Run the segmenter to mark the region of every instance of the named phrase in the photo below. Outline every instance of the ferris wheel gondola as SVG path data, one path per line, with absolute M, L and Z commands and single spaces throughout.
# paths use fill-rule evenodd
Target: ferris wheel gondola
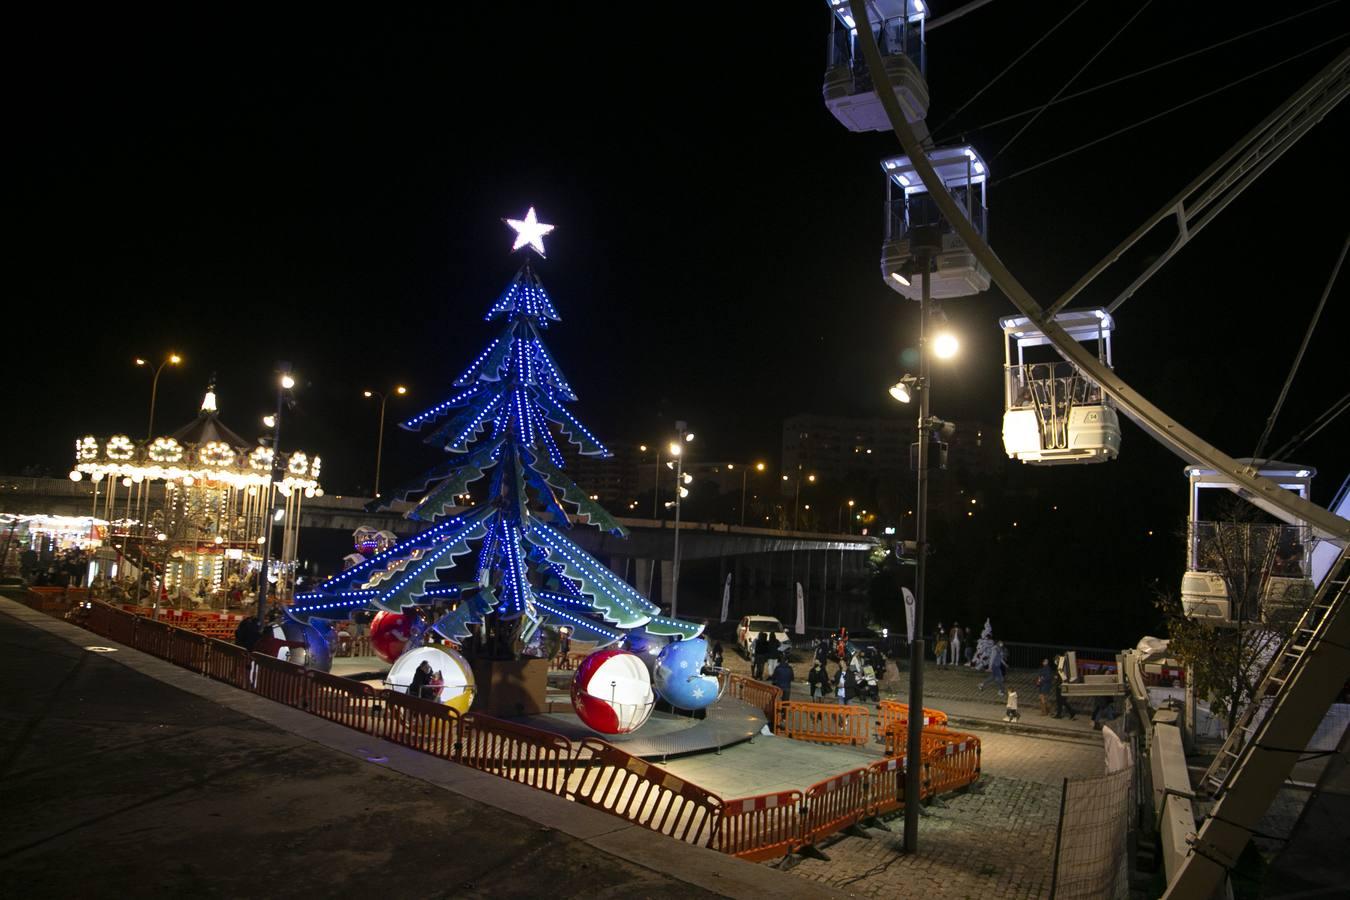
M 857 24 L 846 0 L 826 0 L 832 14 L 823 92 L 826 105 L 839 122 L 853 132 L 889 131 L 891 127 L 874 89 L 874 82 L 858 44 Z M 920 124 L 926 115 L 929 101 L 925 73 L 924 21 L 928 11 L 924 0 L 876 0 L 868 4 L 870 30 L 881 48 L 886 74 L 908 122 Z
M 1104 395 L 1099 385 L 1073 365 L 1056 355 L 1047 334 L 1024 315 L 1000 318 L 1005 347 L 1005 410 L 1003 424 L 1004 447 L 1009 457 L 1030 463 L 1047 464 L 1104 462 L 1116 458 L 1120 449 L 1121 433 L 1118 414 L 1111 399 Z M 1109 368 L 1112 364 L 1111 338 L 1115 320 L 1103 309 L 1063 311 L 1055 316 L 1053 321 L 1079 343 L 1095 344 L 1097 360 Z M 1033 359 L 1038 348 L 1045 348 L 1050 360 Z
M 881 164 L 886 177 L 885 229 L 881 265 L 883 279 L 888 286 L 910 299 L 919 300 L 921 292 L 919 279 L 915 278 L 917 256 L 912 240 L 917 229 L 935 230 L 940 243 L 934 255 L 930 277 L 930 297 L 940 299 L 967 296 L 982 292 L 990 286 L 989 272 L 978 261 L 964 240 L 939 211 L 927 189 L 916 173 L 911 157 L 901 155 L 884 159 Z M 965 145 L 935 149 L 926 155 L 948 190 L 961 204 L 964 215 L 984 239 L 988 238 L 987 190 L 989 174 L 987 165 L 975 149 Z

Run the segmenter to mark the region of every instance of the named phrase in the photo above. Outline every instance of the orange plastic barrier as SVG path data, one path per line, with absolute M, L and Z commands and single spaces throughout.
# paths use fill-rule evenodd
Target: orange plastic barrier
M 702 846 L 712 846 L 720 820 L 723 803 L 718 796 L 598 739 L 587 738 L 580 741 L 575 758 L 578 769 L 569 780 L 568 799 L 618 816 L 626 820 L 682 841 Z
M 829 835 L 857 824 L 867 815 L 870 807 L 869 782 L 870 767 L 863 766 L 820 782 L 807 789 L 805 796 L 805 814 L 802 827 L 802 845 L 812 845 Z
M 771 730 L 777 731 L 776 712 L 783 693 L 774 685 L 734 673 L 727 673 L 726 680 L 725 695 L 760 707 L 763 711 Z
M 893 756 L 871 765 L 869 775 L 869 795 L 868 816 L 880 816 L 903 809 L 905 804 L 906 756 Z
M 374 733 L 390 741 L 445 759 L 455 759 L 460 733 L 460 716 L 456 711 L 442 704 L 383 689 L 378 694 L 384 705 L 381 723 Z
M 377 722 L 375 718 L 378 696 L 377 691 L 369 685 L 319 671 L 307 670 L 304 675 L 307 689 L 306 708 L 315 715 L 367 734 L 375 734 Z
M 209 638 L 180 628 L 171 628 L 166 657 L 168 661 L 198 673 L 205 672 Z
M 879 702 L 879 729 L 882 734 L 886 733 L 891 726 L 896 724 L 907 725 L 909 718 L 909 708 L 907 704 L 886 700 Z M 931 709 L 923 708 L 925 728 L 936 725 L 945 726 L 948 720 L 946 713 L 940 710 Z
M 813 742 L 858 745 L 866 744 L 869 737 L 871 712 L 865 707 L 842 704 L 828 704 L 794 701 L 778 703 L 778 732 L 786 737 Z
M 250 686 L 251 655 L 245 648 L 221 641 L 208 638 L 206 655 L 203 673 L 211 678 L 241 689 L 249 690 Z
M 456 761 L 469 767 L 552 793 L 561 795 L 564 791 L 572 754 L 572 743 L 560 735 L 477 713 L 469 713 L 462 718 L 460 748 Z
M 258 653 L 251 654 L 253 691 L 263 697 L 293 707 L 303 707 L 306 699 L 305 668 L 285 661 Z
M 792 852 L 801 844 L 802 815 L 802 792 L 793 790 L 725 801 L 713 848 L 749 861 L 762 861 L 780 858 Z
M 973 735 L 935 729 L 934 737 L 944 738 L 943 746 L 924 750 L 924 762 L 928 769 L 928 790 L 935 795 L 964 787 L 975 782 L 980 776 L 981 741 Z

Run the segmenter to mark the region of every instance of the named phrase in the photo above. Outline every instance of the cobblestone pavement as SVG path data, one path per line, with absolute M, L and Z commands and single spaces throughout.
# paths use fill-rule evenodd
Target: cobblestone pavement
M 982 779 L 968 792 L 946 796 L 928 808 L 920 823 L 920 852 L 913 857 L 903 854 L 902 817 L 891 820 L 892 833 L 869 829 L 870 838 L 847 836 L 823 848 L 831 860 L 800 859 L 789 865 L 791 874 L 830 885 L 858 897 L 923 896 L 927 898 L 1029 898 L 1048 897 L 1062 778 L 1102 774 L 1104 756 L 1100 745 L 1088 741 L 965 729 L 977 733 L 982 741 Z
M 987 898 L 1035 898 L 1048 897 L 1060 793 L 1056 786 L 1009 778 L 983 777 L 976 790 L 946 798 L 943 806 L 931 806 L 919 825 L 919 852 L 912 857 L 903 853 L 903 819 L 891 820 L 892 833 L 869 830 L 870 838 L 846 837 L 824 848 L 831 860 L 802 859 L 788 870 L 794 875 L 828 884 L 851 895 L 864 897 Z

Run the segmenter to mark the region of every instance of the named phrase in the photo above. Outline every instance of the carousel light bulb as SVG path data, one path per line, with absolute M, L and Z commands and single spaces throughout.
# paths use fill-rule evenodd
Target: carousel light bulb
M 101 482 L 104 478 L 104 474 L 101 472 L 95 472 L 90 476 L 91 480 L 96 483 Z
M 124 477 L 121 482 L 123 487 L 131 487 L 133 483 L 131 477 Z
M 221 536 L 217 535 L 214 539 L 214 543 L 218 544 L 218 545 L 223 543 L 225 539 Z
M 256 543 L 260 545 L 265 543 L 265 539 L 263 536 L 260 536 L 256 539 Z
M 185 476 L 181 479 L 184 486 L 191 486 L 195 483 L 195 479 L 191 476 Z
M 137 472 L 131 476 L 132 482 L 138 484 L 142 483 L 144 479 L 144 474 Z
M 157 541 L 163 541 L 167 540 L 167 533 L 161 532 L 156 535 Z
M 82 473 L 77 470 L 73 470 L 69 473 L 69 477 L 72 482 L 79 482 L 83 477 Z

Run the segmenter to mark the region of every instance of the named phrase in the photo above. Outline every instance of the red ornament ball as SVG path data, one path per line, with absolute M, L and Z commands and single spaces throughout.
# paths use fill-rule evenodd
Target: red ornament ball
M 385 662 L 391 664 L 406 650 L 412 633 L 413 617 L 404 614 L 382 611 L 373 616 L 370 626 L 370 638 L 372 648 L 377 656 Z

